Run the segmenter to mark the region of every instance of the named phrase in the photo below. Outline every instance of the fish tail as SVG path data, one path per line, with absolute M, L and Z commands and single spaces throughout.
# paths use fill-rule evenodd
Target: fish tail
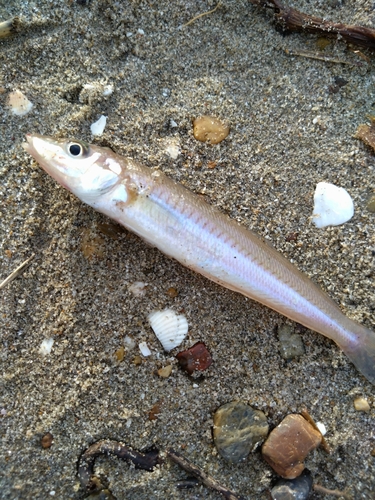
M 355 366 L 372 384 L 375 384 L 375 333 L 359 324 L 351 321 L 351 342 L 343 346 L 339 344 L 344 353 L 346 354 Z

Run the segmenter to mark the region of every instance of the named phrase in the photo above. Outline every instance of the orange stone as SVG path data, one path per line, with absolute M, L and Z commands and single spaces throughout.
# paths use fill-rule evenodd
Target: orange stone
M 310 451 L 314 450 L 321 443 L 322 437 L 319 431 L 315 430 L 310 423 L 305 420 L 300 414 L 290 414 L 272 431 L 261 449 L 263 457 L 275 471 L 277 474 L 286 479 L 293 479 L 299 476 L 305 468 L 304 461 Z

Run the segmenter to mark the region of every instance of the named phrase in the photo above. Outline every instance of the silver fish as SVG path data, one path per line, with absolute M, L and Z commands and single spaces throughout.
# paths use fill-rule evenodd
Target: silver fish
M 319 288 L 278 252 L 263 242 L 257 235 L 238 224 L 185 188 L 171 180 L 158 170 L 151 170 L 130 159 L 119 156 L 108 149 L 73 140 L 63 140 L 28 134 L 23 146 L 52 177 L 84 202 L 113 219 L 183 265 L 205 276 L 218 284 L 242 294 L 267 306 L 314 331 L 321 333 L 335 342 L 369 381 L 375 384 L 375 333 L 346 317 L 332 300 Z

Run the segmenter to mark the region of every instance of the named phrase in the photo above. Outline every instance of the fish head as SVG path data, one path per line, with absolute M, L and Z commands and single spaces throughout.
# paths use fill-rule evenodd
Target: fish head
M 42 167 L 45 171 L 59 183 L 78 197 L 83 201 L 89 204 L 95 204 L 95 200 L 113 189 L 120 180 L 119 176 L 120 172 L 113 169 L 108 161 L 108 155 L 103 154 L 104 149 L 77 140 L 57 139 L 36 134 L 26 134 L 26 142 L 22 144 L 24 148 Z

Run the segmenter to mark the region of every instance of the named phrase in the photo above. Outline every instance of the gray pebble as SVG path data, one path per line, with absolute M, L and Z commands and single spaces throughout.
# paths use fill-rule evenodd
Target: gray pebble
M 310 472 L 306 468 L 301 475 L 295 479 L 291 480 L 280 479 L 272 489 L 271 494 L 273 500 L 306 500 L 308 499 L 312 489 L 313 480 Z
M 214 442 L 221 456 L 230 462 L 237 463 L 245 459 L 258 443 L 262 441 L 267 436 L 269 428 L 266 418 L 263 412 L 256 410 L 244 403 L 235 401 L 222 406 L 214 413 Z
M 299 334 L 294 333 L 294 330 L 292 326 L 285 324 L 278 328 L 278 334 L 280 345 L 280 353 L 283 358 L 289 360 L 302 355 L 305 353 L 304 345 L 303 344 L 302 339 Z

